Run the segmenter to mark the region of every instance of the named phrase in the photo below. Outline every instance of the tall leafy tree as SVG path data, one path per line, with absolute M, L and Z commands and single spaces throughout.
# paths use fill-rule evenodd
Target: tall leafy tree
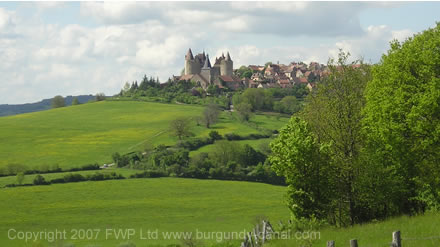
M 387 54 L 382 56 L 380 63 L 373 70 L 373 80 L 368 84 L 366 96 L 367 100 L 365 111 L 365 128 L 369 135 L 369 146 L 375 153 L 379 161 L 395 172 L 396 176 L 401 177 L 401 194 L 396 197 L 397 211 L 401 213 L 411 213 L 415 211 L 424 210 L 426 206 L 434 206 L 438 207 L 440 200 L 439 192 L 440 182 L 438 178 L 440 174 L 438 164 L 440 157 L 440 22 L 435 27 L 427 30 L 401 43 L 397 41 L 391 42 L 391 47 Z
M 367 82 L 370 78 L 370 66 L 364 64 L 360 61 L 348 62 L 349 55 L 341 51 L 337 61 L 330 60 L 328 65 L 331 71 L 331 75 L 321 82 L 316 90 L 308 96 L 306 106 L 299 115 L 301 119 L 293 118 L 286 129 L 272 145 L 273 154 L 271 159 L 277 172 L 283 172 L 290 186 L 290 206 L 296 216 L 309 218 L 313 216 L 326 217 L 329 222 L 343 226 L 369 220 L 371 214 L 368 210 L 369 199 L 374 201 L 375 197 L 365 199 L 365 194 L 371 193 L 362 188 L 371 173 L 370 167 L 365 165 L 362 154 L 364 138 L 361 125 L 362 115 L 362 110 L 365 104 L 364 92 Z M 331 193 L 320 193 L 330 189 Z M 325 177 L 319 174 L 328 174 Z
M 330 202 L 330 192 L 329 181 L 332 175 L 329 170 L 325 152 L 322 151 L 325 147 L 320 144 L 316 136 L 312 133 L 309 125 L 303 120 L 297 117 L 292 117 L 287 126 L 281 129 L 279 135 L 270 145 L 272 150 L 272 154 L 269 158 L 273 170 L 280 176 L 284 176 L 288 185 L 288 205 L 295 219 L 308 218 L 315 216 L 321 219 L 326 217 L 327 210 L 324 209 Z
M 362 194 L 357 183 L 359 177 L 364 175 L 362 168 L 361 150 L 363 146 L 363 140 L 361 120 L 362 120 L 362 110 L 365 104 L 364 92 L 367 82 L 371 79 L 370 66 L 366 65 L 359 61 L 348 62 L 349 54 L 341 51 L 337 61 L 330 60 L 328 64 L 331 74 L 322 81 L 315 93 L 310 94 L 307 99 L 307 103 L 301 115 L 310 125 L 312 130 L 316 135 L 320 143 L 326 143 L 330 145 L 329 150 L 329 155 L 332 169 L 336 177 L 333 185 L 337 191 L 338 197 L 334 203 L 335 208 L 333 210 L 334 214 L 337 215 L 337 223 L 344 225 L 352 224 L 362 221 L 357 216 L 364 206 L 361 202 Z

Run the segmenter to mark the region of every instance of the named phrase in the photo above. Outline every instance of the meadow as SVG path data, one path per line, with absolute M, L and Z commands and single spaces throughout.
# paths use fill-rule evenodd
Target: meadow
M 113 101 L 99 102 L 60 108 L 44 111 L 0 118 L 0 169 L 10 164 L 20 164 L 32 168 L 50 167 L 57 165 L 62 168 L 72 168 L 96 162 L 100 164 L 111 162 L 111 156 L 114 152 L 125 153 L 141 150 L 147 145 L 156 145 L 160 144 L 171 145 L 176 143 L 177 139 L 168 133 L 169 123 L 177 117 L 193 117 L 200 116 L 204 108 L 200 106 L 128 101 L 123 102 Z M 217 130 L 220 134 L 233 133 L 244 135 L 261 132 L 255 126 L 274 130 L 280 128 L 287 122 L 289 118 L 264 115 L 257 115 L 248 123 L 241 123 L 231 112 L 222 112 L 218 123 L 208 129 L 202 126 L 196 126 L 195 120 L 192 130 L 195 136 L 207 136 L 211 130 Z
M 115 168 L 111 167 L 111 168 L 96 170 L 79 171 L 71 172 L 65 172 L 43 173 L 39 173 L 48 181 L 55 179 L 61 178 L 69 174 L 80 174 L 85 177 L 89 175 L 92 175 L 96 173 L 106 174 L 114 172 L 123 176 L 128 179 L 130 175 L 141 172 L 140 170 L 131 169 L 127 168 Z M 6 176 L 4 177 L 0 177 L 0 189 L 7 185 L 14 184 L 18 185 L 17 176 Z M 24 176 L 24 180 L 23 178 L 22 184 L 32 184 L 34 179 L 38 174 L 28 174 Z
M 0 200 L 7 203 L 0 203 L 0 231 L 2 235 L 0 239 L 0 246 L 48 246 L 47 241 L 25 242 L 21 240 L 8 240 L 7 235 L 8 230 L 12 228 L 18 231 L 50 231 L 66 229 L 68 236 L 72 237 L 72 229 L 100 229 L 97 239 L 87 240 L 67 240 L 63 242 L 56 242 L 57 246 L 72 243 L 76 246 L 117 246 L 122 242 L 130 241 L 138 246 L 165 245 L 174 243 L 183 244 L 180 240 L 169 239 L 165 241 L 162 236 L 157 239 L 140 239 L 140 228 L 144 232 L 158 230 L 159 234 L 163 232 L 239 232 L 245 230 L 250 230 L 259 217 L 267 217 L 274 222 L 285 220 L 289 217 L 289 212 L 283 201 L 285 187 L 269 185 L 260 183 L 172 178 L 157 178 L 155 179 L 135 179 L 112 181 L 85 182 L 39 186 L 8 188 L 0 189 Z M 129 240 L 117 239 L 113 234 L 106 239 L 106 229 L 129 229 L 136 229 L 136 234 Z M 196 241 L 202 246 L 211 245 L 217 243 L 217 238 Z M 238 245 L 240 240 L 236 240 L 233 244 Z
M 261 151 L 262 151 L 261 148 L 262 145 L 269 145 L 269 144 L 272 139 L 270 138 L 261 138 L 263 139 L 251 140 L 245 140 L 233 141 L 239 143 L 240 145 L 244 145 L 248 144 L 249 145 L 256 150 Z M 214 144 L 210 144 L 202 147 L 189 153 L 190 157 L 191 157 L 197 154 L 204 152 L 208 153 L 213 151 L 215 147 L 215 142 Z
M 314 240 L 310 241 L 305 240 L 302 236 L 307 237 L 307 234 L 301 235 L 297 238 L 293 236 L 291 240 L 274 240 L 268 243 L 266 247 L 293 247 L 306 246 L 321 247 L 326 246 L 327 241 L 334 240 L 336 246 L 349 246 L 350 239 L 357 239 L 359 246 L 370 247 L 389 247 L 392 240 L 392 232 L 401 230 L 402 246 L 409 247 L 436 247 L 440 246 L 440 213 L 426 213 L 425 215 L 413 216 L 404 216 L 392 218 L 385 221 L 379 221 L 361 225 L 356 225 L 352 227 L 344 228 L 325 227 L 320 230 L 313 230 L 309 232 L 319 232 L 319 237 Z M 307 229 L 304 233 L 308 233 Z

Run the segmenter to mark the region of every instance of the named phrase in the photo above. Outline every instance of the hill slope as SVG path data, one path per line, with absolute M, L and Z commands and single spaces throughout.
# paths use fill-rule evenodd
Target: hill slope
M 76 167 L 96 162 L 101 164 L 111 162 L 111 155 L 115 152 L 125 153 L 142 149 L 145 143 L 160 144 L 173 144 L 178 140 L 168 134 L 169 123 L 178 116 L 189 117 L 199 116 L 204 108 L 199 106 L 189 105 L 178 105 L 128 101 L 124 102 L 108 101 L 99 102 L 55 109 L 0 118 L 0 168 L 12 164 L 21 164 L 31 167 L 51 166 L 58 165 L 63 168 Z M 196 136 L 205 136 L 213 129 L 223 134 L 233 132 L 243 135 L 254 133 L 259 133 L 259 131 L 238 121 L 228 113 L 223 112 L 219 122 L 210 129 L 194 125 L 192 130 Z M 277 129 L 284 125 L 289 119 L 285 118 L 278 119 L 274 117 L 256 116 L 252 121 L 262 127 L 273 129 Z
M 51 109 L 51 106 L 52 98 L 50 99 L 45 99 L 41 101 L 33 103 L 21 104 L 13 104 L 15 105 L 4 104 L 0 105 L 0 116 L 6 116 L 19 114 L 47 110 Z M 92 95 L 81 95 L 79 96 L 67 96 L 65 97 L 65 101 L 66 105 L 71 105 L 74 97 L 76 97 L 80 103 L 85 103 L 96 98 Z

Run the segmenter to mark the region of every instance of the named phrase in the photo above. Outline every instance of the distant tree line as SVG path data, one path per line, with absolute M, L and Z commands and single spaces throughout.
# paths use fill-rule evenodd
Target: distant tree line
M 78 171 L 95 170 L 99 170 L 100 168 L 98 164 L 97 163 L 93 164 L 87 164 L 80 167 L 76 167 L 68 169 L 64 169 L 64 170 L 59 167 L 59 165 L 41 165 L 38 167 L 29 168 L 28 166 L 22 164 L 18 164 L 12 163 L 0 168 L 0 177 L 5 176 L 9 176 L 16 175 L 20 173 L 22 173 L 26 175 L 29 174 L 48 173 L 71 172 Z
M 59 95 L 56 95 L 51 101 L 51 106 L 52 108 L 56 108 L 65 107 L 66 105 L 66 100 L 63 96 Z M 102 101 L 106 99 L 106 97 L 104 93 L 97 93 L 95 96 L 94 100 L 92 99 L 88 101 L 89 103 L 93 102 Z M 81 104 L 77 97 L 73 97 L 71 104 L 72 106 Z
M 289 114 L 293 114 L 301 109 L 303 99 L 309 92 L 305 85 L 297 85 L 287 89 L 279 88 L 261 89 L 251 88 L 235 91 L 225 88 L 220 88 L 216 85 L 209 85 L 206 91 L 199 87 L 194 83 L 190 81 L 171 81 L 161 84 L 159 80 L 145 75 L 140 83 L 136 81 L 130 83 L 126 83 L 121 91 L 117 96 L 120 97 L 133 99 L 169 103 L 173 102 L 191 104 L 197 104 L 204 105 L 215 104 L 224 109 L 229 109 L 231 101 L 234 105 L 235 109 L 240 109 L 239 113 L 243 120 L 248 120 L 252 114 L 248 112 L 263 111 L 272 111 Z
M 159 80 L 152 77 L 148 77 L 145 75 L 139 84 L 137 81 L 132 82 L 131 84 L 127 82 L 117 96 L 123 99 L 141 100 L 166 103 L 174 103 L 197 104 L 202 105 L 215 104 L 224 109 L 229 109 L 229 96 L 227 91 L 211 85 L 207 90 L 212 97 L 208 97 L 205 91 L 201 87 L 197 88 L 194 82 L 180 80 L 182 81 L 174 81 L 170 80 L 167 82 L 161 84 Z
M 20 180 L 18 180 L 18 184 L 9 184 L 5 186 L 8 187 L 26 186 L 39 185 L 46 185 L 64 183 L 80 182 L 87 181 L 99 181 L 108 180 L 121 179 L 125 179 L 125 177 L 115 172 L 108 173 L 104 173 L 96 172 L 95 174 L 85 175 L 85 176 L 81 174 L 77 173 L 69 173 L 60 178 L 50 179 L 52 180 L 47 180 L 44 176 L 40 174 L 36 175 L 33 180 L 32 184 L 22 184 L 23 179 L 20 176 Z

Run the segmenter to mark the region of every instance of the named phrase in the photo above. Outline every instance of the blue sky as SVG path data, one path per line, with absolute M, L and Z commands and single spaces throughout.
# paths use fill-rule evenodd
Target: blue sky
M 103 92 L 108 95 L 116 94 L 126 81 L 140 80 L 144 74 L 165 80 L 172 75 L 178 75 L 183 67 L 183 57 L 190 46 L 195 54 L 204 50 L 210 54 L 211 60 L 223 52 L 230 51 L 236 69 L 241 65 L 262 64 L 268 61 L 287 63 L 298 61 L 326 63 L 329 57 L 334 57 L 340 48 L 350 52 L 354 58 L 362 57 L 366 60 L 375 63 L 388 48 L 392 39 L 403 40 L 434 25 L 439 20 L 440 2 L 177 2 L 138 2 L 134 3 L 96 2 L 0 2 L 0 94 L 0 104 L 12 104 L 33 102 L 60 94 L 64 96 Z

